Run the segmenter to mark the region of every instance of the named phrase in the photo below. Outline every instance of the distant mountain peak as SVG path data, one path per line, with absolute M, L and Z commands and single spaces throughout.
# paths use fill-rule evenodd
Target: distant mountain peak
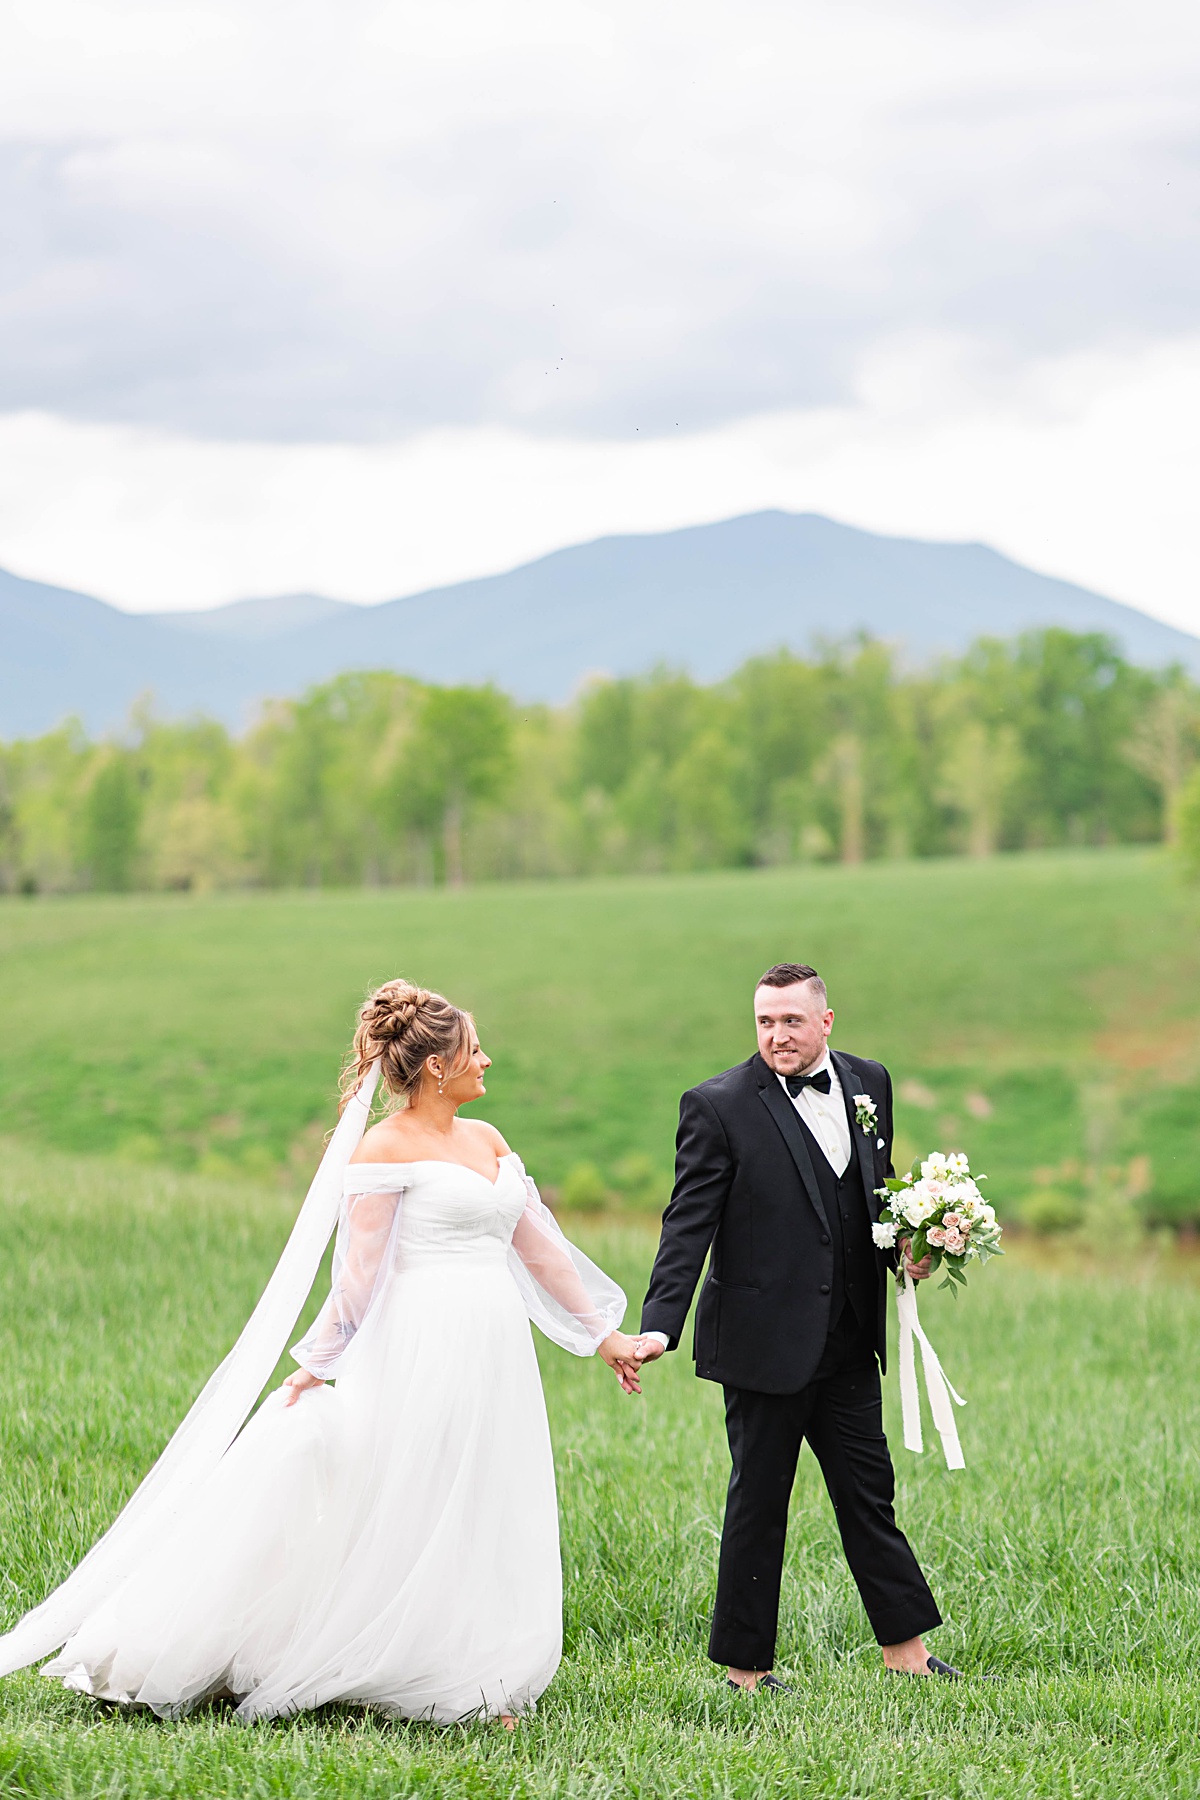
M 565 701 L 594 669 L 630 676 L 664 663 L 706 681 L 721 679 L 749 657 L 785 647 L 799 652 L 862 632 L 898 645 L 910 663 L 962 649 L 981 634 L 1005 638 L 1047 624 L 1112 636 L 1131 660 L 1151 667 L 1177 662 L 1200 677 L 1200 640 L 1087 589 L 1031 571 L 984 544 L 931 542 L 870 533 L 823 517 L 774 509 L 666 532 L 604 537 L 556 551 L 506 573 L 437 588 L 372 607 L 307 593 L 235 602 L 211 611 L 132 616 L 93 599 L 0 573 L 0 738 L 38 734 L 74 713 L 93 731 L 119 726 L 135 698 L 149 690 L 164 716 L 203 711 L 238 727 L 247 723 L 265 698 L 291 695 L 348 669 L 389 668 L 446 684 L 494 681 L 519 699 Z

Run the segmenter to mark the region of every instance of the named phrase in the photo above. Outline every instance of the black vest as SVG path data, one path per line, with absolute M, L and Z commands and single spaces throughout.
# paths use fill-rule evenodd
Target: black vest
M 878 1264 L 870 1229 L 871 1219 L 858 1158 L 854 1153 L 854 1123 L 851 1119 L 851 1157 L 841 1176 L 836 1175 L 815 1135 L 797 1111 L 797 1117 L 807 1142 L 833 1244 L 833 1279 L 830 1313 L 830 1329 L 836 1324 L 845 1305 L 849 1304 L 862 1327 L 874 1334 L 876 1328 Z

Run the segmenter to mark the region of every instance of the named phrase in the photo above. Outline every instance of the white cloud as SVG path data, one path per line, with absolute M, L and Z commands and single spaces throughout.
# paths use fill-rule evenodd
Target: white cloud
M 1189 328 L 1200 292 L 1189 209 L 1196 198 L 1200 13 L 1177 0 L 954 4 L 925 0 L 773 0 L 480 1 L 211 0 L 205 5 L 23 0 L 0 29 L 0 152 L 12 243 L 0 309 L 0 405 L 138 422 L 222 438 L 371 441 L 447 425 L 495 424 L 592 436 L 706 427 L 762 411 L 849 400 L 864 356 L 898 332 L 943 331 L 1011 370 L 1033 357 Z
M 304 587 L 369 600 L 492 569 L 605 530 L 662 528 L 771 504 L 818 509 L 886 530 L 975 537 L 1200 629 L 1195 589 L 1199 267 L 1193 222 L 1200 181 L 1200 11 L 1183 0 L 780 0 L 440 0 L 170 0 L 10 0 L 0 28 L 0 562 L 144 609 Z
M 850 405 L 761 415 L 701 432 L 625 442 L 527 433 L 500 426 L 444 428 L 389 445 L 222 443 L 130 427 L 73 423 L 38 414 L 8 415 L 0 425 L 0 564 L 144 609 L 207 604 L 241 595 L 310 589 L 368 602 L 495 570 L 602 532 L 663 529 L 768 506 L 821 511 L 876 530 L 937 538 L 983 538 L 1018 558 L 1200 631 L 1199 538 L 1194 497 L 1200 486 L 1200 342 L 1200 336 L 1124 357 L 1083 355 L 1031 368 L 1013 385 L 948 356 L 941 340 L 904 340 L 876 353 Z

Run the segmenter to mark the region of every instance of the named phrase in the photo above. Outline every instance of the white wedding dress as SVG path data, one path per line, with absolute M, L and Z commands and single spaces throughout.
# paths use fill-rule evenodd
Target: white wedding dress
M 132 1565 L 88 1610 L 44 1673 L 91 1694 L 174 1717 L 213 1695 L 232 1695 L 244 1720 L 339 1702 L 362 1703 L 402 1717 L 446 1722 L 527 1710 L 552 1678 L 561 1653 L 561 1580 L 555 1486 L 546 1414 L 528 1318 L 567 1348 L 588 1355 L 624 1315 L 624 1294 L 564 1239 L 515 1154 L 503 1157 L 495 1182 L 455 1162 L 355 1163 L 346 1168 L 330 1299 L 295 1358 L 337 1386 L 309 1389 L 290 1407 L 276 1391 L 173 1511 L 168 1526 L 144 1527 Z

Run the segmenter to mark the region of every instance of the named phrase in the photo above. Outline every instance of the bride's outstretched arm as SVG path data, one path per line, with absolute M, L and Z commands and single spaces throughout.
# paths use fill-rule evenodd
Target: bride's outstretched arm
M 523 1265 L 541 1288 L 549 1295 L 586 1330 L 597 1346 L 611 1328 L 581 1278 L 563 1240 L 557 1242 L 531 1208 L 527 1206 L 514 1231 L 512 1245 Z
M 302 1367 L 284 1382 L 289 1406 L 306 1387 L 318 1385 L 333 1374 L 347 1346 L 362 1325 L 378 1288 L 400 1196 L 395 1190 L 362 1193 L 347 1197 L 339 1225 L 330 1295 L 312 1330 L 291 1352 Z
M 601 1310 L 579 1273 L 571 1254 L 571 1248 L 539 1199 L 533 1199 L 515 1228 L 511 1247 L 537 1286 L 578 1323 L 591 1340 L 590 1346 L 613 1371 L 627 1393 L 640 1393 L 639 1364 L 635 1357 L 636 1340 L 610 1326 L 611 1308 Z M 539 1216 L 539 1210 L 549 1217 L 558 1241 Z
M 510 1264 L 531 1318 L 551 1340 L 579 1355 L 598 1354 L 613 1369 L 627 1392 L 639 1392 L 638 1368 L 634 1358 L 634 1340 L 618 1330 L 626 1305 L 624 1292 L 566 1238 L 526 1174 L 527 1204 L 512 1237 Z

